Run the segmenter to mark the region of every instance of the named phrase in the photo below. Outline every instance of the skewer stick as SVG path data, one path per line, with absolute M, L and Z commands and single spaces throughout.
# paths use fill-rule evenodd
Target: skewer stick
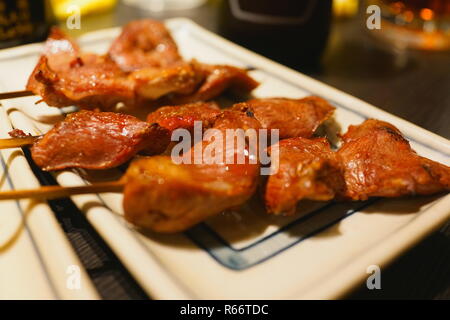
M 0 200 L 15 200 L 27 198 L 38 199 L 53 199 L 67 197 L 75 195 L 110 192 L 121 192 L 123 189 L 125 184 L 122 180 L 116 181 L 97 183 L 90 185 L 69 187 L 61 186 L 44 186 L 37 189 L 12 190 L 10 191 L 0 192 Z
M 41 136 L 27 136 L 25 137 L 0 139 L 0 149 L 5 149 L 10 148 L 21 147 L 29 145 L 31 145 Z
M 25 91 L 16 91 L 10 92 L 0 93 L 0 100 L 17 98 L 22 97 L 31 96 L 35 95 L 33 92 L 24 90 Z

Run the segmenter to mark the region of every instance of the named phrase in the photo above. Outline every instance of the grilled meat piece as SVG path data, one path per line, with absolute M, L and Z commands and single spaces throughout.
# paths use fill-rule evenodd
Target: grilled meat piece
M 161 22 L 149 19 L 143 19 L 130 22 L 123 29 L 119 37 L 115 39 L 108 52 L 113 61 L 124 71 L 129 72 L 144 68 L 164 68 L 169 67 L 182 60 L 178 52 L 177 46 L 169 32 Z
M 42 56 L 28 82 L 27 89 L 40 96 L 49 106 L 62 107 L 75 105 L 83 109 L 113 110 L 118 103 L 123 103 L 128 106 L 133 106 L 137 103 L 134 92 L 134 82 L 123 74 L 111 61 L 104 57 L 93 55 L 86 55 L 77 59 L 77 64 L 72 64 L 72 69 L 61 70 L 55 69 L 50 66 L 51 57 Z
M 325 100 L 319 97 L 311 96 L 301 99 L 277 98 L 271 98 L 253 99 L 243 103 L 237 104 L 232 107 L 233 110 L 248 111 L 252 112 L 263 128 L 270 129 L 279 129 L 279 138 L 283 139 L 295 137 L 302 137 L 307 138 L 311 137 L 318 127 L 326 120 L 331 117 L 335 109 Z
M 57 28 L 53 28 L 49 37 L 46 42 L 41 56 L 35 68 L 29 78 L 26 88 L 38 95 L 50 105 L 59 107 L 75 105 L 85 108 L 99 108 L 105 110 L 111 109 L 119 102 L 134 103 L 134 84 L 116 64 L 108 57 L 87 53 L 82 53 L 76 43 Z
M 249 93 L 259 85 L 258 82 L 248 75 L 247 71 L 236 67 L 224 65 L 210 65 L 201 63 L 197 63 L 198 69 L 203 78 L 198 87 L 192 94 L 181 94 L 177 93 L 171 94 L 168 98 L 169 101 L 174 104 L 185 104 L 200 101 L 208 101 L 220 95 L 225 91 L 230 91 L 234 94 L 239 95 L 244 95 Z
M 277 214 L 294 214 L 297 202 L 303 199 L 317 200 L 324 201 L 332 199 L 345 188 L 341 166 L 335 152 L 332 151 L 328 142 L 325 138 L 306 139 L 298 137 L 289 139 L 282 140 L 277 144 L 270 147 L 269 152 L 277 150 L 278 156 L 274 156 L 271 166 L 274 173 L 268 177 L 264 195 L 267 212 Z
M 29 132 L 27 135 L 23 130 L 17 129 L 13 129 L 12 131 L 8 132 L 9 136 L 13 138 L 23 138 L 30 137 L 32 136 Z
M 408 142 L 397 128 L 389 123 L 373 119 L 369 119 L 357 126 L 351 126 L 342 138 L 344 142 L 338 153 L 344 167 L 346 187 L 344 197 L 353 200 L 364 200 L 370 197 L 395 197 L 420 194 L 426 195 L 450 190 L 450 167 L 417 155 Z
M 186 103 L 209 100 L 219 95 L 226 89 L 248 92 L 257 86 L 257 82 L 247 75 L 245 70 L 229 66 L 218 66 L 202 64 L 195 61 L 187 62 L 182 61 L 170 36 L 161 24 L 154 21 L 145 20 L 133 22 L 126 27 L 123 34 L 115 41 L 108 56 L 82 52 L 76 43 L 57 28 L 53 28 L 51 33 L 45 44 L 43 52 L 35 68 L 29 78 L 26 88 L 38 95 L 50 106 L 61 107 L 74 105 L 84 109 L 98 109 L 111 112 L 120 102 L 130 108 L 136 108 L 150 104 Z M 138 30 L 140 34 L 129 34 L 134 30 Z
M 58 29 L 54 28 L 45 45 L 44 51 L 28 81 L 27 89 L 41 96 L 48 105 L 59 107 L 75 105 L 84 109 L 99 109 L 104 111 L 113 110 L 119 102 L 131 108 L 139 107 L 170 93 L 191 94 L 197 87 L 203 77 L 196 64 L 181 62 L 166 68 L 145 68 L 132 73 L 127 73 L 121 70 L 110 57 L 89 53 L 82 53 L 76 44 Z
M 118 166 L 126 162 L 139 152 L 144 152 L 148 154 L 157 154 L 164 151 L 170 140 L 169 131 L 156 124 L 151 124 L 141 121 L 133 116 L 116 113 L 106 112 L 80 111 L 67 116 L 65 120 L 59 123 L 32 146 L 31 150 L 32 158 L 38 166 L 45 170 L 59 170 L 70 167 L 77 167 L 89 169 L 105 169 Z
M 194 121 L 201 121 L 204 128 L 211 127 L 217 117 L 222 112 L 216 103 L 212 102 L 208 102 L 204 103 L 195 103 L 177 106 L 164 106 L 151 113 L 147 117 L 147 122 L 152 123 L 156 123 L 172 132 L 177 129 L 182 128 L 192 131 L 194 126 Z
M 132 116 L 116 113 L 106 112 L 82 111 L 71 114 L 63 121 L 59 123 L 33 145 L 31 150 L 33 158 L 38 166 L 48 171 L 64 169 L 70 167 L 78 167 L 90 169 L 105 169 L 117 166 L 127 161 L 139 152 L 148 155 L 153 155 L 163 153 L 169 145 L 172 131 L 178 128 L 192 129 L 194 120 L 201 121 L 208 126 L 220 113 L 217 106 L 213 103 L 200 103 L 184 106 L 162 107 L 149 115 L 148 122 L 144 122 Z M 17 130 L 10 135 L 22 137 L 22 132 Z
M 213 159 L 207 157 L 202 164 L 186 163 L 176 164 L 173 158 L 166 156 L 158 156 L 134 161 L 130 166 L 125 177 L 124 204 L 125 218 L 134 225 L 155 231 L 168 233 L 183 231 L 213 215 L 217 214 L 229 208 L 239 206 L 250 198 L 257 186 L 259 173 L 259 165 L 250 163 L 247 147 L 240 149 L 233 144 L 231 148 L 225 141 L 226 148 L 225 153 L 238 159 L 243 153 L 245 160 L 243 164 L 226 164 L 224 158 L 221 163 L 204 164 Z M 213 127 L 224 133 L 225 140 L 225 129 L 246 128 L 260 129 L 259 123 L 253 118 L 243 113 L 225 111 L 216 120 Z M 204 150 L 210 145 L 210 141 L 205 140 L 200 142 Z M 194 154 L 193 150 L 190 155 Z

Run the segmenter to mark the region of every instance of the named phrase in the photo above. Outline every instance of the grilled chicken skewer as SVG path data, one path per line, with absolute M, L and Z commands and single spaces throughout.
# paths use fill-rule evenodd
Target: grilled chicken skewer
M 196 64 L 181 63 L 163 69 L 153 68 L 149 70 L 139 70 L 134 73 L 128 73 L 122 70 L 109 56 L 90 53 L 83 53 L 75 42 L 69 38 L 59 29 L 53 28 L 51 33 L 44 46 L 43 53 L 29 78 L 26 89 L 40 96 L 50 106 L 62 107 L 73 105 L 87 109 L 96 108 L 107 111 L 113 110 L 120 101 L 129 107 L 135 107 L 145 103 L 145 99 L 156 99 L 168 93 L 177 91 L 191 93 L 200 81 L 199 73 L 195 71 Z
M 175 164 L 170 156 L 155 156 L 133 161 L 123 178 L 118 181 L 79 187 L 45 187 L 38 190 L 22 190 L 0 193 L 0 200 L 28 197 L 43 199 L 48 199 L 95 192 L 115 192 L 123 190 L 124 196 L 123 205 L 126 219 L 137 226 L 159 232 L 175 232 L 182 231 L 207 218 L 228 208 L 238 206 L 250 198 L 257 186 L 259 174 L 259 163 L 250 164 L 248 147 L 241 149 L 231 144 L 224 144 L 227 146 L 222 155 L 224 160 L 226 154 L 238 158 L 242 156 L 245 160 L 245 164 L 226 164 L 225 160 L 219 164 Z M 231 111 L 223 111 L 214 122 L 213 128 L 223 132 L 228 129 L 260 129 L 260 124 L 253 116 L 246 113 Z M 205 148 L 210 142 L 205 140 L 200 142 Z
M 417 155 L 408 142 L 396 127 L 390 124 L 379 120 L 370 119 L 357 126 L 350 126 L 347 133 L 343 135 L 343 145 L 337 152 L 333 152 L 328 143 L 322 139 L 310 140 L 299 138 L 282 140 L 279 144 L 279 170 L 276 174 L 269 177 L 265 191 L 265 201 L 268 212 L 276 214 L 294 214 L 297 202 L 303 199 L 328 200 L 335 198 L 339 200 L 366 200 L 371 197 L 397 197 L 411 195 L 427 195 L 450 190 L 450 167 Z
M 342 138 L 344 143 L 338 151 L 338 155 L 343 166 L 344 178 L 346 184 L 342 198 L 353 200 L 365 200 L 371 197 L 394 197 L 410 195 L 429 195 L 444 191 L 450 191 L 450 167 L 420 156 L 412 149 L 409 143 L 397 128 L 389 123 L 373 119 L 369 119 L 359 126 L 350 126 L 347 132 Z
M 217 154 L 208 155 L 204 152 L 202 164 L 195 164 L 193 158 L 190 164 L 176 164 L 171 156 L 157 156 L 135 161 L 130 167 L 125 177 L 125 184 L 123 205 L 126 219 L 133 224 L 153 231 L 169 233 L 182 231 L 202 221 L 227 209 L 240 206 L 252 196 L 256 189 L 259 179 L 259 170 L 260 166 L 258 161 L 251 161 L 251 155 L 247 145 L 241 148 L 232 143 L 227 143 L 225 131 L 229 129 L 261 129 L 259 122 L 250 114 L 225 110 L 214 122 L 213 128 L 222 132 L 224 139 L 224 149 L 217 162 Z M 203 151 L 212 143 L 206 139 L 200 142 Z M 229 164 L 225 161 L 228 156 L 233 157 L 233 163 Z M 190 156 L 195 155 L 194 146 L 191 150 Z M 237 159 L 243 159 L 242 163 L 238 164 Z
M 159 111 L 151 118 L 152 122 L 142 121 L 130 115 L 110 112 L 97 112 L 85 110 L 70 114 L 62 121 L 58 123 L 48 132 L 44 136 L 36 137 L 28 136 L 19 130 L 14 130 L 10 133 L 16 138 L 0 140 L 0 147 L 17 147 L 31 144 L 31 154 L 34 161 L 39 167 L 47 171 L 58 170 L 73 167 L 89 169 L 106 169 L 116 167 L 128 161 L 138 153 L 142 153 L 146 155 L 153 155 L 163 153 L 169 145 L 172 131 L 178 128 L 188 128 L 188 124 L 180 119 L 205 120 L 216 117 L 220 112 L 217 106 L 213 103 L 198 103 L 177 107 L 166 107 Z
M 270 166 L 276 166 L 279 170 L 274 174 L 269 176 L 265 188 L 264 195 L 267 212 L 277 214 L 291 214 L 295 213 L 296 205 L 300 200 L 305 199 L 320 201 L 325 201 L 333 199 L 345 186 L 341 166 L 336 153 L 332 151 L 328 142 L 325 138 L 307 139 L 299 137 L 282 140 L 277 144 L 279 157 Z M 271 147 L 268 152 L 271 153 Z
M 31 150 L 32 157 L 38 166 L 47 171 L 56 170 L 72 167 L 79 167 L 89 169 L 106 169 L 115 167 L 126 162 L 139 152 L 148 155 L 160 154 L 168 149 L 173 131 L 182 128 L 192 132 L 195 121 L 201 121 L 204 129 L 208 129 L 222 112 L 215 103 L 197 103 L 187 105 L 162 107 L 149 114 L 146 123 L 131 116 L 117 113 L 105 112 L 83 111 L 71 114 L 42 137 L 32 137 L 24 135 L 20 130 L 14 134 L 15 138 L 0 140 L 0 148 L 20 146 L 33 144 Z M 282 103 L 273 103 L 273 99 L 254 99 L 252 109 L 234 106 L 231 110 L 251 112 L 265 129 L 281 129 L 284 136 L 291 137 L 301 136 L 306 137 L 311 137 L 318 126 L 324 122 L 333 112 L 334 108 L 319 97 L 308 97 L 301 99 L 284 99 Z M 292 115 L 287 116 L 283 111 L 286 107 L 290 108 Z M 311 114 L 315 115 L 313 119 Z
M 151 20 L 141 20 L 132 22 L 125 26 L 122 33 L 114 42 L 106 55 L 82 52 L 76 43 L 65 35 L 61 30 L 54 28 L 45 44 L 43 53 L 29 78 L 26 89 L 40 96 L 50 106 L 62 107 L 74 105 L 84 109 L 98 109 L 111 112 L 120 102 L 130 108 L 172 102 L 178 104 L 209 100 L 229 89 L 236 92 L 246 94 L 255 88 L 258 84 L 245 70 L 230 66 L 210 65 L 203 64 L 196 61 L 186 62 L 180 58 L 176 45 L 162 23 Z
M 259 180 L 259 164 L 256 158 L 250 161 L 251 154 L 247 147 L 240 149 L 232 142 L 231 147 L 225 142 L 225 149 L 222 153 L 222 162 L 214 163 L 217 159 L 217 154 L 209 154 L 213 159 L 203 156 L 203 164 L 175 164 L 173 158 L 168 156 L 156 156 L 142 159 L 132 162 L 125 175 L 120 181 L 85 187 L 68 188 L 50 187 L 40 190 L 24 190 L 0 195 L 0 199 L 25 197 L 51 198 L 91 192 L 99 192 L 124 191 L 124 204 L 125 218 L 137 226 L 160 232 L 176 232 L 184 230 L 209 217 L 229 208 L 239 206 L 253 195 Z M 207 125 L 225 134 L 227 129 L 260 129 L 264 114 L 272 114 L 264 111 L 278 109 L 273 115 L 283 116 L 281 104 L 273 104 L 271 99 L 267 99 L 267 105 L 263 103 L 266 99 L 261 99 L 258 108 L 250 110 L 226 110 L 221 112 L 211 107 L 211 112 L 215 117 L 208 118 L 204 110 L 200 110 L 198 106 L 164 107 L 149 115 L 149 121 L 159 121 L 159 125 L 171 130 L 181 127 L 189 129 L 193 127 L 193 119 L 200 119 Z M 306 113 L 312 108 L 325 109 L 317 112 L 325 115 L 317 122 L 322 123 L 334 109 L 319 98 L 311 97 L 309 98 L 289 101 L 297 106 L 299 114 Z M 309 132 L 303 131 L 304 135 L 311 136 L 318 125 L 314 125 Z M 224 158 L 231 155 L 235 161 L 229 165 Z M 207 139 L 201 142 L 204 150 L 211 142 Z M 235 159 L 244 158 L 244 163 L 239 164 Z M 258 111 L 259 120 L 255 119 L 254 111 Z M 302 118 L 298 117 L 297 124 L 302 125 Z M 282 118 L 273 123 L 282 123 Z M 186 117 L 186 109 L 190 115 Z M 85 111 L 81 114 L 86 114 L 90 111 Z
M 272 213 L 292 212 L 296 202 L 304 198 L 326 200 L 335 197 L 345 200 L 361 200 L 371 196 L 380 196 L 391 197 L 416 194 L 430 194 L 450 190 L 450 168 L 446 166 L 417 155 L 393 125 L 377 120 L 369 120 L 358 126 L 351 126 L 344 136 L 344 145 L 337 153 L 333 153 L 326 142 L 321 139 L 311 140 L 309 145 L 307 139 L 297 138 L 280 141 L 281 164 L 279 174 L 269 177 L 269 183 L 274 184 L 266 191 L 266 200 L 272 199 L 268 207 Z M 49 198 L 91 192 L 103 192 L 124 190 L 124 204 L 125 218 L 138 226 L 160 232 L 175 232 L 184 230 L 210 216 L 228 208 L 241 204 L 249 198 L 255 189 L 259 165 L 248 163 L 230 166 L 224 164 L 206 165 L 176 164 L 167 156 L 158 156 L 134 161 L 130 166 L 123 179 L 118 182 L 71 188 L 58 187 L 36 190 L 19 190 L 0 194 L 0 199 L 16 199 L 20 197 Z M 246 113 L 227 111 L 220 116 L 213 126 L 221 130 L 234 127 L 258 127 L 260 123 Z M 268 198 L 268 193 L 278 190 L 275 185 L 285 187 L 284 191 L 292 194 L 282 197 Z M 287 159 L 286 166 L 282 165 Z M 292 169 L 298 167 L 302 170 Z

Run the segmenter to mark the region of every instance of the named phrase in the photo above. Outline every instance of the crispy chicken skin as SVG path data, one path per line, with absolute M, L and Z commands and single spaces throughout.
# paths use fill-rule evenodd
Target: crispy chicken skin
M 278 148 L 279 155 L 278 162 L 275 156 L 273 166 L 278 166 L 278 171 L 274 174 L 269 176 L 267 182 L 264 196 L 266 207 L 268 213 L 289 215 L 295 213 L 296 203 L 303 199 L 326 201 L 334 198 L 337 193 L 341 192 L 345 185 L 341 167 L 335 153 L 331 149 L 328 141 L 324 138 L 309 139 L 299 137 L 282 140 L 277 144 L 269 148 L 269 154 L 273 148 Z
M 130 22 L 125 26 L 118 38 L 114 41 L 109 50 L 109 55 L 122 70 L 129 72 L 144 68 L 163 68 L 171 66 L 175 63 L 180 62 L 181 58 L 178 52 L 177 46 L 168 31 L 162 23 L 151 19 L 144 19 Z
M 182 128 L 191 131 L 193 130 L 195 121 L 201 121 L 204 128 L 209 128 L 220 113 L 222 112 L 216 103 L 212 102 L 199 102 L 195 103 L 176 106 L 164 106 L 151 113 L 147 117 L 147 122 L 152 123 L 156 123 L 172 132 L 177 129 Z
M 141 121 L 133 116 L 116 113 L 106 112 L 80 111 L 67 116 L 65 120 L 57 124 L 46 134 L 31 147 L 32 158 L 38 166 L 47 171 L 64 169 L 70 167 L 80 167 L 88 169 L 105 169 L 115 167 L 129 160 L 140 151 L 150 154 L 157 154 L 163 152 L 170 141 L 169 131 L 156 124 L 151 124 Z
M 279 138 L 283 139 L 295 137 L 303 137 L 307 138 L 311 137 L 318 127 L 326 120 L 331 117 L 335 109 L 325 100 L 319 97 L 312 96 L 301 99 L 273 98 L 253 99 L 243 103 L 237 104 L 233 106 L 233 110 L 250 111 L 254 114 L 256 119 L 260 122 L 263 128 L 270 129 L 279 129 Z
M 126 182 L 123 203 L 126 219 L 135 225 L 152 231 L 170 233 L 183 231 L 213 215 L 217 214 L 229 208 L 239 206 L 250 198 L 256 189 L 259 173 L 259 164 L 251 164 L 248 159 L 246 149 L 233 148 L 225 150 L 237 157 L 239 153 L 244 152 L 246 159 L 245 164 L 228 164 L 224 162 L 215 164 L 175 164 L 170 156 L 158 156 L 134 161 L 130 166 L 125 177 Z M 218 117 L 213 127 L 221 131 L 234 128 L 259 128 L 259 123 L 253 118 L 243 113 L 226 111 Z M 203 147 L 208 146 L 209 141 L 202 141 Z
M 419 194 L 426 195 L 450 190 L 450 167 L 441 164 L 417 155 L 410 145 L 397 128 L 390 124 L 379 120 L 370 119 L 357 126 L 351 126 L 342 138 L 344 142 L 338 153 L 344 167 L 346 187 L 343 197 L 353 200 L 364 200 L 370 197 L 395 197 Z

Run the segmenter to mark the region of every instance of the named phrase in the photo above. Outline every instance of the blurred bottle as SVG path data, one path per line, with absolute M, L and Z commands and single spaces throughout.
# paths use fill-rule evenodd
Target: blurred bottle
M 66 18 L 72 14 L 75 5 L 78 9 L 81 16 L 96 13 L 104 12 L 109 10 L 113 8 L 116 4 L 118 0 L 51 0 L 52 6 L 55 14 L 58 19 L 62 20 Z
M 359 0 L 333 0 L 333 13 L 335 17 L 342 18 L 349 18 L 356 15 L 358 12 L 358 8 Z
M 54 22 L 54 18 L 49 1 L 45 0 L 0 0 L 0 48 L 5 48 L 32 42 L 43 41 L 48 34 L 50 27 Z
M 325 47 L 329 31 L 331 16 L 331 0 L 305 0 L 301 1 L 295 0 L 223 0 L 220 9 L 220 32 L 226 37 L 248 48 L 280 62 L 295 67 L 306 67 L 316 65 Z
M 450 50 L 450 0 L 405 0 L 401 1 L 395 0 L 374 0 L 372 1 L 366 1 L 368 5 L 375 4 L 380 7 L 382 16 L 381 29 L 377 30 L 373 30 L 372 34 L 383 40 L 388 41 L 398 47 L 431 50 Z

